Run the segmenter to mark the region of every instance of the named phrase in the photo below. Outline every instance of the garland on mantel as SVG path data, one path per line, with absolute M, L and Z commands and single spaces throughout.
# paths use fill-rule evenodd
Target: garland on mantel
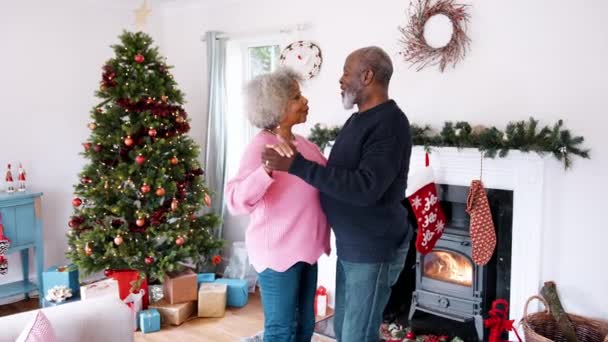
M 584 137 L 580 136 L 573 136 L 571 132 L 563 127 L 563 121 L 560 120 L 552 126 L 545 126 L 539 129 L 538 121 L 531 117 L 528 121 L 509 122 L 504 132 L 493 126 L 488 128 L 481 125 L 471 126 L 468 122 L 462 121 L 454 123 L 447 121 L 439 133 L 434 133 L 429 125 L 422 126 L 411 124 L 413 144 L 424 146 L 425 150 L 430 153 L 433 147 L 477 148 L 485 157 L 493 158 L 497 155 L 502 158 L 507 156 L 510 150 L 519 150 L 523 152 L 535 152 L 541 155 L 552 153 L 555 158 L 563 163 L 565 169 L 571 168 L 573 155 L 589 159 L 589 149 L 583 147 Z M 308 138 L 322 150 L 336 139 L 340 130 L 339 126 L 329 127 L 316 123 Z

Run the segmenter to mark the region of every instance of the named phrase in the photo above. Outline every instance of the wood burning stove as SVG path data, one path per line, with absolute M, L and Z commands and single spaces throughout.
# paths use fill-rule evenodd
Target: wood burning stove
M 468 187 L 447 185 L 440 185 L 438 191 L 442 207 L 448 219 L 448 223 L 442 236 L 432 251 L 425 255 L 417 253 L 415 271 L 416 285 L 409 314 L 410 322 L 417 311 L 421 311 L 460 322 L 473 322 L 477 337 L 482 341 L 484 332 L 482 314 L 488 310 L 490 302 L 497 297 L 509 298 L 511 233 L 512 217 L 512 192 L 500 190 L 489 190 L 488 195 L 499 240 L 494 258 L 486 266 L 477 266 L 472 259 L 472 247 L 469 232 L 469 217 L 465 210 Z

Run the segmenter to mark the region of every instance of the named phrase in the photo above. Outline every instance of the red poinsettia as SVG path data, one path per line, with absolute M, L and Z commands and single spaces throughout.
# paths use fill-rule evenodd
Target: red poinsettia
M 220 255 L 216 255 L 212 257 L 212 260 L 211 260 L 214 265 L 217 265 L 221 263 L 222 259 Z

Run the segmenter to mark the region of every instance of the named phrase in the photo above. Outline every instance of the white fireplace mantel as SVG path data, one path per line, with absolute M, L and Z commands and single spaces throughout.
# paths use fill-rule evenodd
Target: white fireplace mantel
M 541 282 L 544 193 L 544 182 L 546 157 L 542 157 L 535 153 L 526 153 L 518 151 L 510 151 L 506 158 L 483 158 L 482 181 L 486 189 L 500 189 L 513 191 L 512 250 L 511 259 L 510 315 L 513 320 L 522 317 L 525 301 L 532 295 L 538 293 Z M 469 186 L 471 181 L 480 177 L 481 153 L 477 149 L 433 148 L 430 154 L 430 165 L 434 171 L 437 184 L 445 184 Z M 413 148 L 410 166 L 410 173 L 425 166 L 425 152 L 423 148 L 418 146 Z
M 482 180 L 486 189 L 493 188 L 513 191 L 512 251 L 511 258 L 510 315 L 513 320 L 522 317 L 525 301 L 530 295 L 537 294 L 541 283 L 542 247 L 544 195 L 544 182 L 546 158 L 534 153 L 526 153 L 511 150 L 505 158 L 484 158 Z M 430 165 L 434 171 L 437 184 L 445 184 L 469 186 L 472 180 L 480 178 L 481 154 L 477 149 L 433 148 L 430 154 Z M 332 232 L 332 255 L 322 257 L 319 261 L 319 284 L 327 287 L 333 304 L 335 281 L 335 245 Z M 410 174 L 424 167 L 425 153 L 423 147 L 417 146 L 413 148 L 410 166 Z

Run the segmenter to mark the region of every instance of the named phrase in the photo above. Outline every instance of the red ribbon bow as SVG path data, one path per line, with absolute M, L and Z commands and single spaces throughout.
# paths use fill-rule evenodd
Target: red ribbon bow
M 489 312 L 489 318 L 484 320 L 484 326 L 490 329 L 490 334 L 488 338 L 488 342 L 509 342 L 501 338 L 502 333 L 506 331 L 514 331 L 515 334 L 520 342 L 522 341 L 517 331 L 513 326 L 514 320 L 508 320 L 508 309 L 509 305 L 507 301 L 503 299 L 496 299 L 492 304 L 492 308 Z M 502 304 L 503 309 L 497 307 Z

